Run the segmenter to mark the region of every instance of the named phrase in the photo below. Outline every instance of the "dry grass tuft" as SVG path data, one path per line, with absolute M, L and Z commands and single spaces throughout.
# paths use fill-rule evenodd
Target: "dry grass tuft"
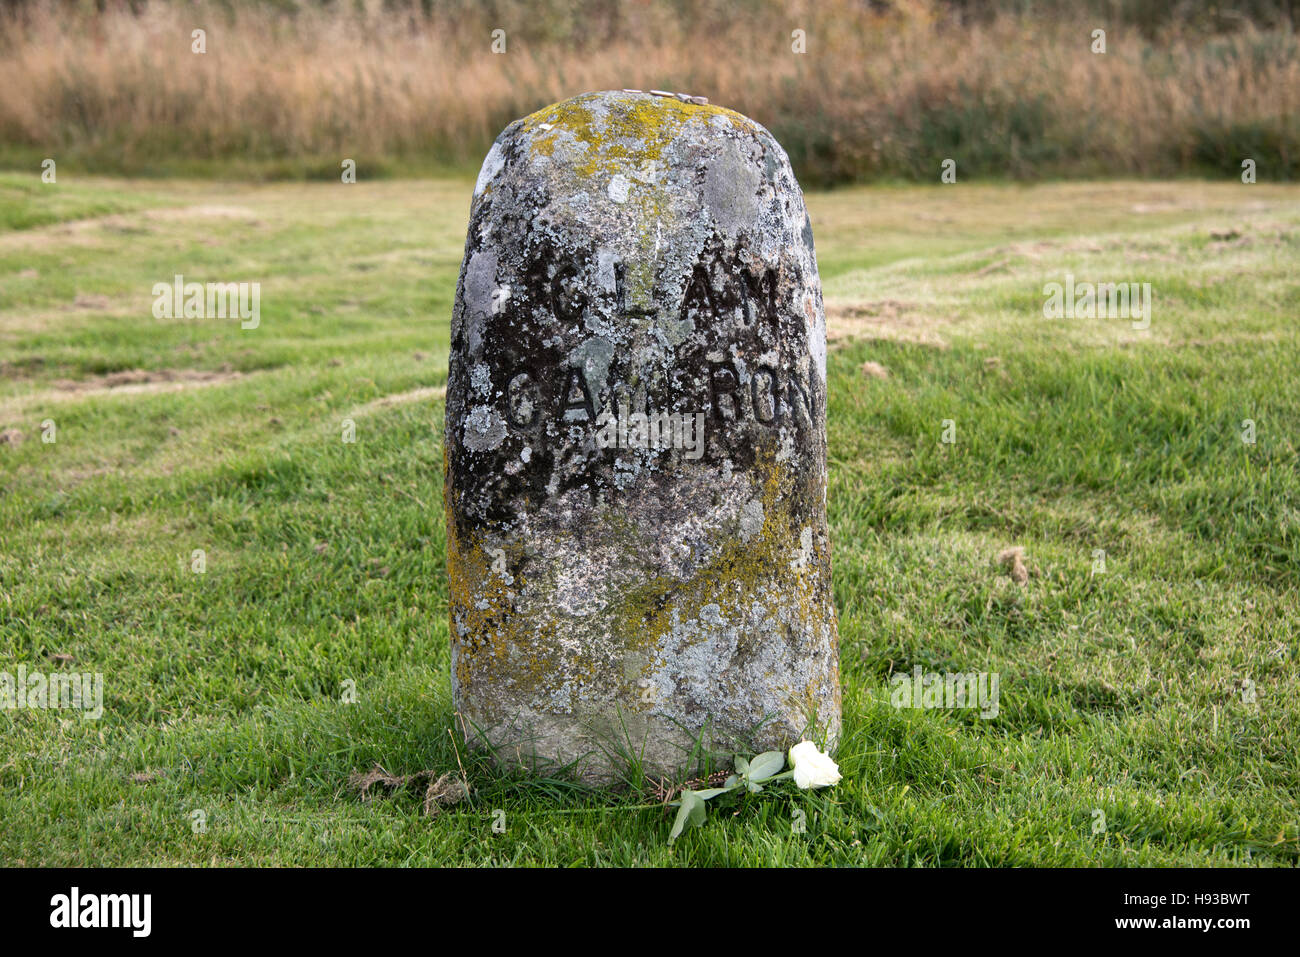
M 1022 586 L 1028 581 L 1029 573 L 1023 561 L 1024 549 L 1018 545 L 1002 550 L 997 557 L 997 561 L 1011 579 Z
M 382 794 L 388 795 L 415 785 L 426 784 L 423 807 L 425 816 L 436 816 L 443 807 L 454 805 L 469 797 L 469 786 L 458 773 L 450 772 L 439 775 L 435 771 L 427 770 L 408 775 L 392 775 L 377 764 L 369 772 L 352 772 L 348 782 L 350 788 L 355 791 L 363 802 L 367 802 Z

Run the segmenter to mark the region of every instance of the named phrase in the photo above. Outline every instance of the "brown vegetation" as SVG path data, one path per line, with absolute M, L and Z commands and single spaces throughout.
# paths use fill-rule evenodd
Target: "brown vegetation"
M 1262 181 L 1300 174 L 1300 57 L 1291 31 L 1244 24 L 1228 35 L 1162 24 L 1157 35 L 1094 15 L 962 17 L 936 0 L 700 3 L 624 0 L 572 4 L 430 0 L 424 4 L 338 3 L 324 8 L 303 3 L 83 4 L 33 0 L 0 18 L 0 156 L 7 165 L 47 155 L 102 172 L 174 171 L 252 162 L 275 174 L 337 176 L 343 158 L 354 158 L 362 175 L 402 168 L 476 163 L 509 120 L 578 92 L 606 88 L 668 89 L 702 95 L 752 116 L 774 131 L 809 184 L 886 177 L 938 179 L 942 159 L 955 158 L 958 177 L 1239 172 L 1242 158 L 1254 158 Z M 1092 30 L 1107 26 L 1106 53 L 1092 53 Z M 206 53 L 192 53 L 194 29 L 206 30 Z M 505 53 L 492 53 L 494 29 L 504 30 Z M 795 53 L 795 30 L 805 31 L 806 53 Z

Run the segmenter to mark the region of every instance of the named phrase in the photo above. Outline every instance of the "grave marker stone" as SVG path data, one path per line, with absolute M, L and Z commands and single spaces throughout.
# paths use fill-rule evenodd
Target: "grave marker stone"
M 453 696 L 468 735 L 510 761 L 573 763 L 587 780 L 607 780 L 634 753 L 652 773 L 670 774 L 686 766 L 696 740 L 717 754 L 788 747 L 807 734 L 837 738 L 840 720 L 838 649 L 826 514 L 826 358 L 824 314 L 809 220 L 786 155 L 766 129 L 734 112 L 681 97 L 610 91 L 579 96 L 512 123 L 492 145 L 476 184 L 454 313 L 446 409 L 446 493 Z

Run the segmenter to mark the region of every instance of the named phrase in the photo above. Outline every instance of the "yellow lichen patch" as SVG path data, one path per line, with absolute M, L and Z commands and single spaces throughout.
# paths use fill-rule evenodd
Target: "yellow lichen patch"
M 475 671 L 482 670 L 482 657 L 497 659 L 497 663 L 505 662 L 509 653 L 510 641 L 509 627 L 513 618 L 511 605 L 515 594 L 504 578 L 492 571 L 490 559 L 478 542 L 465 542 L 460 535 L 449 503 L 447 523 L 447 541 L 449 605 L 453 619 L 451 623 L 451 641 L 460 641 L 456 618 L 460 616 L 459 625 L 481 645 L 472 652 L 480 661 L 472 666 L 468 655 L 462 655 L 459 661 L 459 681 L 468 684 Z
M 790 512 L 791 491 L 784 469 L 769 449 L 755 464 L 755 473 L 764 477 L 760 496 L 764 509 L 763 529 L 748 542 L 728 537 L 721 545 L 717 557 L 685 581 L 662 575 L 631 591 L 612 612 L 617 621 L 616 632 L 624 648 L 654 653 L 672 627 L 674 610 L 682 623 L 699 617 L 705 605 L 726 603 L 739 610 L 739 618 L 748 618 L 753 602 L 765 603 L 763 589 L 775 589 L 783 606 L 795 608 L 798 621 L 818 622 L 828 614 L 829 603 L 818 585 L 830 576 L 817 573 L 817 565 L 829 557 L 818 552 L 802 565 L 792 564 L 800 553 L 798 522 Z M 666 663 L 660 655 L 652 666 L 661 667 Z
M 659 161 L 665 148 L 679 135 L 683 126 L 690 120 L 708 122 L 713 116 L 724 116 L 739 129 L 753 133 L 759 130 L 750 120 L 738 113 L 721 107 L 686 103 L 675 98 L 632 94 L 608 104 L 604 110 L 592 110 L 592 101 L 602 94 L 586 94 L 544 108 L 523 118 L 522 131 L 533 133 L 545 126 L 552 127 L 531 138 L 531 149 L 550 157 L 561 138 L 567 136 L 587 146 L 586 159 L 575 168 L 583 176 L 609 174 Z
M 486 549 L 478 539 L 467 541 L 459 534 L 450 495 L 447 507 L 447 560 L 451 642 L 467 643 L 459 635 L 456 618 L 473 645 L 458 657 L 456 679 L 461 689 L 470 689 L 481 706 L 502 691 L 512 696 L 538 696 L 557 689 L 575 674 L 557 656 L 558 640 L 556 619 L 516 614 L 515 602 L 529 583 L 518 573 L 508 578 L 492 567 L 496 557 L 504 553 L 507 566 L 518 569 L 518 549 Z M 588 668 L 588 679 L 594 675 L 594 665 Z

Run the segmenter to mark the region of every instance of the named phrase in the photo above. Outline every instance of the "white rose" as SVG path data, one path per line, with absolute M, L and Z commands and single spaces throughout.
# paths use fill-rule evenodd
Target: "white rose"
M 793 777 L 798 787 L 802 789 L 816 788 L 830 786 L 840 782 L 841 776 L 837 764 L 826 754 L 822 752 L 811 741 L 803 741 L 791 748 L 789 756 L 793 769 Z

